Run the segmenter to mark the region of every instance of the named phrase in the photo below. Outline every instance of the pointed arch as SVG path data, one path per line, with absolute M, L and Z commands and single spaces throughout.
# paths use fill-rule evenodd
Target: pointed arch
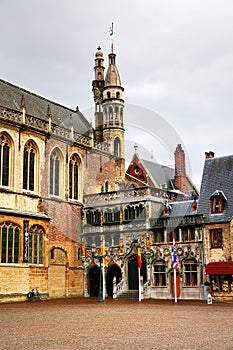
M 38 175 L 39 153 L 38 148 L 36 144 L 33 140 L 30 139 L 25 143 L 23 157 L 23 189 L 26 190 L 33 191 L 37 191 L 38 189 Z
M 50 195 L 58 196 L 62 196 L 63 192 L 63 185 L 62 187 L 63 181 L 63 169 L 64 159 L 62 154 L 59 148 L 54 148 L 51 153 L 50 156 L 50 175 L 49 179 L 50 179 L 49 187 L 49 191 Z
M 0 224 L 0 243 L 1 241 L 0 248 L 0 263 L 19 263 L 20 245 L 20 227 L 17 225 L 11 222 L 4 222 Z
M 0 135 L 0 186 L 9 187 L 10 187 L 13 181 L 14 180 L 10 178 L 10 174 L 13 174 L 13 168 L 12 170 L 13 164 L 13 142 L 9 134 L 5 132 L 1 132 Z
M 81 189 L 81 160 L 78 154 L 77 153 L 73 153 L 70 158 L 69 161 L 69 199 L 75 200 L 79 200 L 82 192 Z

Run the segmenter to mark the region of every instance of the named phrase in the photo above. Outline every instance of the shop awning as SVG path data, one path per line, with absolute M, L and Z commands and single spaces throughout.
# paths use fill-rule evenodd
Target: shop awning
M 228 261 L 230 262 L 212 262 L 208 264 L 207 263 L 206 270 L 206 274 L 212 275 L 221 274 L 221 275 L 232 274 L 233 276 L 233 261 Z

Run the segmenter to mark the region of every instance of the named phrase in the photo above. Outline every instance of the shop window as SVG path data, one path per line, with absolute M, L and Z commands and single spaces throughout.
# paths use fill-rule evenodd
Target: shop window
M 1 263 L 18 263 L 19 261 L 19 256 L 20 238 L 20 234 L 19 227 L 11 223 L 4 223 L 0 225 L 0 259 Z
M 187 286 L 197 286 L 197 264 L 196 260 L 186 260 L 184 263 L 184 285 Z
M 30 229 L 28 237 L 28 245 L 29 249 L 28 258 L 29 263 L 36 264 L 42 264 L 43 262 L 43 236 L 44 232 L 42 227 L 39 225 L 33 225 Z
M 211 229 L 210 232 L 210 242 L 211 248 L 222 248 L 223 246 L 223 240 L 222 233 L 222 229 L 218 228 L 219 229 Z
M 233 275 L 212 275 L 210 276 L 211 286 L 211 291 L 214 292 L 219 292 L 228 293 L 233 292 Z
M 154 286 L 159 287 L 167 286 L 166 285 L 166 267 L 164 261 L 160 261 L 162 262 L 156 262 L 154 265 Z

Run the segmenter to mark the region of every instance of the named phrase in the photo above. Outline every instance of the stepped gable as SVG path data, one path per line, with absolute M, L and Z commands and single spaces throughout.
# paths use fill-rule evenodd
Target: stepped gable
M 229 156 L 214 158 L 209 158 L 205 160 L 205 162 L 202 179 L 199 202 L 198 207 L 198 212 L 203 214 L 206 222 L 227 222 L 231 220 L 233 216 L 233 155 Z M 226 200 L 223 213 L 218 214 L 211 214 L 210 203 L 210 196 L 216 191 L 222 191 L 226 197 Z
M 47 120 L 48 116 L 47 117 L 48 105 L 51 113 L 52 122 L 53 124 L 62 126 L 63 127 L 70 128 L 71 116 L 74 130 L 80 134 L 87 134 L 91 128 L 90 124 L 79 110 L 76 111 L 61 105 L 22 88 L 0 79 L 0 105 L 1 107 L 16 111 L 20 111 L 22 106 L 22 99 L 26 110 L 26 114 L 43 120 Z

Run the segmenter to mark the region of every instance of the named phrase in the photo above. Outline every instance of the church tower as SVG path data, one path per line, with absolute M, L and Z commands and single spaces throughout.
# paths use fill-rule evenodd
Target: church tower
M 105 78 L 104 77 L 104 62 L 103 55 L 99 47 L 96 54 L 94 72 L 95 70 L 95 79 L 92 84 L 95 106 L 95 135 L 97 140 L 100 141 L 108 142 L 110 146 L 110 151 L 116 158 L 116 165 L 119 169 L 121 175 L 125 174 L 125 161 L 124 138 L 124 122 L 123 124 L 124 106 L 123 93 L 124 89 L 121 85 L 120 75 L 116 65 L 116 55 L 113 51 L 113 43 L 111 52 L 108 56 L 109 62 Z

